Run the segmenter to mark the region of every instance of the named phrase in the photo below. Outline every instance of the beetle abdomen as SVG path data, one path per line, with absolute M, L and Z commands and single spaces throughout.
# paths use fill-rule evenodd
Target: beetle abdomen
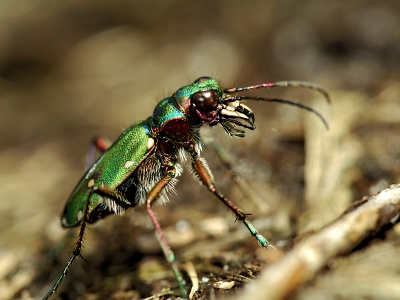
M 140 121 L 135 123 L 121 134 L 114 144 L 106 151 L 99 158 L 87 172 L 78 184 L 67 202 L 62 218 L 62 227 L 71 227 L 78 226 L 82 221 L 86 206 L 87 201 L 90 201 L 88 215 L 88 219 L 93 222 L 110 214 L 121 214 L 129 205 L 118 203 L 109 197 L 101 196 L 95 193 L 90 192 L 96 188 L 104 187 L 115 192 L 119 186 L 123 185 L 125 181 L 130 182 L 131 178 L 135 173 L 138 167 L 155 149 L 154 141 L 150 135 L 149 127 L 145 121 Z M 129 194 L 133 193 L 134 189 L 130 188 Z M 132 199 L 132 206 L 136 204 Z

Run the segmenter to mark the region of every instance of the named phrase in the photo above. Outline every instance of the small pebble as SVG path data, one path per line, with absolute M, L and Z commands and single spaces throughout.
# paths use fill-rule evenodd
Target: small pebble
M 226 290 L 230 289 L 234 286 L 235 282 L 233 281 L 225 282 L 227 281 L 219 281 L 213 284 L 214 288 L 222 289 L 226 289 Z

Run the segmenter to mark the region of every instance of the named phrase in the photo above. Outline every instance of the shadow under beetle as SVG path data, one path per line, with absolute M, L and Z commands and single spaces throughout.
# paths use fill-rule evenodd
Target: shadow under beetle
M 237 219 L 243 222 L 250 232 L 264 248 L 273 248 L 268 242 L 247 219 L 247 215 L 221 194 L 215 186 L 213 176 L 206 162 L 200 155 L 202 145 L 199 132 L 201 126 L 206 123 L 210 126 L 221 125 L 231 137 L 245 137 L 245 132 L 237 127 L 255 130 L 255 117 L 250 108 L 243 104 L 243 100 L 253 100 L 282 103 L 305 109 L 317 115 L 328 129 L 328 123 L 317 111 L 303 104 L 289 100 L 251 96 L 238 96 L 239 92 L 262 88 L 283 87 L 290 86 L 308 88 L 322 93 L 329 102 L 329 96 L 321 87 L 312 83 L 295 81 L 284 81 L 273 83 L 267 83 L 245 87 L 223 89 L 215 79 L 208 77 L 200 77 L 191 84 L 178 89 L 172 96 L 164 99 L 157 104 L 152 115 L 145 120 L 136 122 L 121 134 L 109 149 L 102 139 L 95 140 L 89 149 L 87 171 L 72 193 L 66 204 L 61 221 L 63 227 L 67 228 L 80 226 L 79 236 L 71 256 L 63 271 L 52 288 L 43 299 L 48 299 L 56 290 L 67 273 L 76 257 L 80 256 L 84 232 L 87 225 L 112 214 L 120 215 L 128 208 L 141 204 L 145 204 L 163 251 L 172 268 L 177 279 L 182 296 L 187 298 L 187 293 L 173 253 L 152 210 L 152 204 L 156 201 L 166 201 L 168 192 L 173 188 L 177 181 L 177 177 L 182 173 L 182 168 L 177 162 L 179 156 L 183 159 L 185 151 L 189 155 L 193 172 L 199 181 L 234 213 Z M 94 163 L 94 154 L 98 147 L 103 153 Z

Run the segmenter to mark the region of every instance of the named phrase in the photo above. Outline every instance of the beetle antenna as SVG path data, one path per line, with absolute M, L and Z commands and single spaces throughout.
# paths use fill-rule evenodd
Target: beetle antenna
M 263 88 L 284 87 L 297 87 L 304 88 L 316 91 L 322 94 L 326 99 L 329 104 L 331 103 L 329 95 L 322 86 L 318 85 L 314 83 L 302 81 L 278 81 L 280 82 L 270 83 L 266 83 L 254 85 L 246 87 L 232 88 L 224 89 L 224 93 L 226 93 L 230 94 L 238 92 L 251 90 Z
M 327 130 L 329 130 L 329 126 L 326 120 L 319 112 L 308 106 L 301 103 L 289 100 L 273 98 L 267 98 L 256 96 L 236 96 L 229 99 L 224 99 L 228 101 L 245 100 L 251 100 L 260 101 L 273 102 L 290 105 L 293 106 L 306 110 L 316 115 L 322 121 L 325 126 Z

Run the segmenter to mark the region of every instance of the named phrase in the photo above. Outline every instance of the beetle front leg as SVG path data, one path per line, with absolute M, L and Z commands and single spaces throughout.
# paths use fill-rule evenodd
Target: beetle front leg
M 232 158 L 228 152 L 221 144 L 219 140 L 216 136 L 209 137 L 209 142 L 213 148 L 217 155 L 220 161 L 228 171 L 228 172 L 223 181 L 226 186 L 233 180 L 234 182 L 241 191 L 241 192 L 246 199 L 257 205 L 257 207 L 264 213 L 268 212 L 270 209 L 269 205 L 261 200 L 259 196 L 255 193 L 249 184 L 245 179 L 241 177 L 240 173 L 236 171 Z
M 188 298 L 186 289 L 183 284 L 183 278 L 178 269 L 175 256 L 171 249 L 156 217 L 151 207 L 152 203 L 159 197 L 161 192 L 169 185 L 176 176 L 176 168 L 172 165 L 166 167 L 165 173 L 165 177 L 158 182 L 152 189 L 147 196 L 146 203 L 146 209 L 155 229 L 158 239 L 165 256 L 167 260 L 170 264 L 177 279 L 178 283 L 182 296 L 186 299 Z
M 266 238 L 261 235 L 258 231 L 247 219 L 247 215 L 240 209 L 227 199 L 216 189 L 211 172 L 206 164 L 205 160 L 202 160 L 195 151 L 189 151 L 192 161 L 192 167 L 194 171 L 200 180 L 213 194 L 217 196 L 219 200 L 223 202 L 236 216 L 238 220 L 242 221 L 251 233 L 263 247 L 275 249 L 272 245 L 270 245 Z

